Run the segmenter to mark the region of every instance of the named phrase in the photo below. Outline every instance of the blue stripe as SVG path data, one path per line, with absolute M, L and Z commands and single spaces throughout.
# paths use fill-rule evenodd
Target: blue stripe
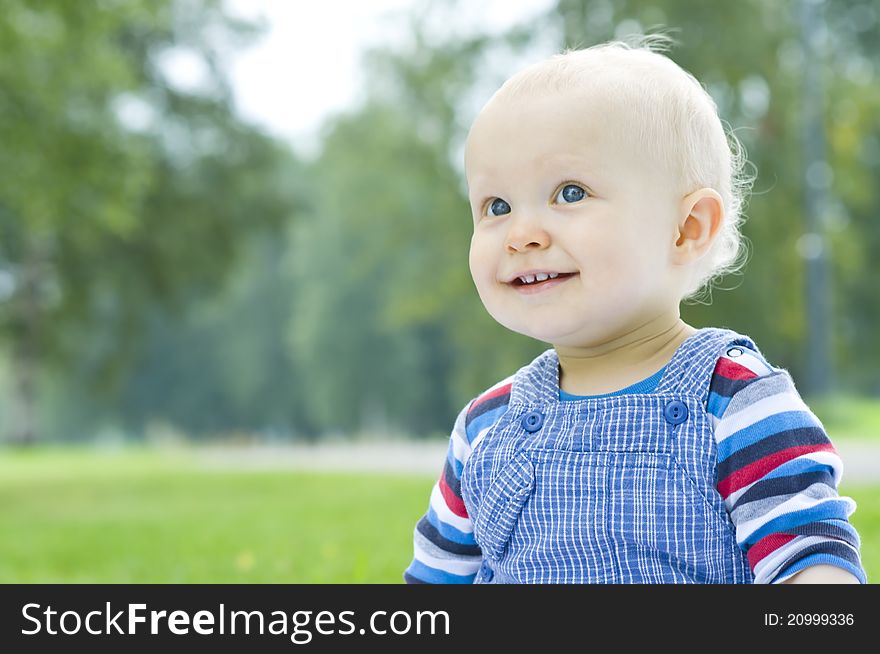
M 405 572 L 416 578 L 432 584 L 471 584 L 476 576 L 476 572 L 471 575 L 457 575 L 430 567 L 414 559 Z
M 447 461 L 453 469 L 455 476 L 460 480 L 463 468 L 463 463 L 456 458 L 454 454 L 454 449 L 452 439 L 450 442 L 447 452 Z
M 860 566 L 860 559 L 858 553 L 851 548 L 844 542 L 833 538 L 829 539 L 824 539 L 817 543 L 809 545 L 802 546 L 787 558 L 787 560 L 778 567 L 783 570 L 792 566 L 799 561 L 818 554 L 830 555 L 850 562 L 854 566 Z
M 437 515 L 433 507 L 429 506 L 427 514 L 429 523 L 445 538 L 460 544 L 471 545 L 475 545 L 476 541 L 472 532 L 468 533 L 462 532 L 447 523 L 441 521 Z
M 829 464 L 815 461 L 809 458 L 798 458 L 785 462 L 775 469 L 762 477 L 765 480 L 783 476 L 793 476 L 799 474 L 816 471 L 823 470 L 827 471 L 833 477 L 833 469 Z
M 840 557 L 827 553 L 816 553 L 799 560 L 781 571 L 776 578 L 790 575 L 812 566 L 820 564 L 827 564 L 842 568 L 856 577 L 863 584 L 867 583 L 866 573 L 860 568 L 854 565 L 849 561 Z
M 732 434 L 718 444 L 718 462 L 723 461 L 736 452 L 765 438 L 773 437 L 780 432 L 804 428 L 821 428 L 820 424 L 813 418 L 811 414 L 799 409 L 771 415 L 751 425 Z
M 508 409 L 508 404 L 504 404 L 482 414 L 469 423 L 466 429 L 467 438 L 469 443 L 473 443 L 474 439 L 481 430 L 495 423 Z
M 842 499 L 828 499 L 813 507 L 780 515 L 766 523 L 748 537 L 743 544 L 749 547 L 768 534 L 776 532 L 782 532 L 814 521 L 834 519 L 847 519 L 848 504 Z
M 504 406 L 510 403 L 510 391 L 508 391 L 499 395 L 480 401 L 474 400 L 469 407 L 466 417 L 465 424 L 467 430 L 470 426 L 471 422 L 475 420 L 485 413 L 494 410 L 500 406 Z
M 732 398 L 733 397 L 726 397 L 711 390 L 707 404 L 707 412 L 718 418 L 721 418 L 726 410 Z

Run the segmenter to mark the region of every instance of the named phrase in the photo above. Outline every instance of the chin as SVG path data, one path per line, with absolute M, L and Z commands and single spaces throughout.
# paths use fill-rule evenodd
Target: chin
M 547 325 L 538 325 L 530 324 L 521 320 L 507 320 L 502 317 L 494 315 L 493 316 L 497 322 L 512 332 L 520 334 L 536 340 L 550 344 L 554 344 L 565 339 L 565 334 L 571 333 L 564 330 L 560 330 L 558 325 L 551 327 Z

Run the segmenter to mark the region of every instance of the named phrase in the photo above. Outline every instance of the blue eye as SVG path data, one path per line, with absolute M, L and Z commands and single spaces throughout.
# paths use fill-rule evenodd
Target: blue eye
M 487 214 L 490 216 L 498 216 L 510 213 L 511 209 L 509 204 L 505 201 L 499 198 L 495 198 L 489 205 L 487 209 Z
M 586 197 L 586 191 L 578 185 L 572 184 L 566 184 L 557 195 L 555 201 L 558 203 L 573 203 L 578 202 Z

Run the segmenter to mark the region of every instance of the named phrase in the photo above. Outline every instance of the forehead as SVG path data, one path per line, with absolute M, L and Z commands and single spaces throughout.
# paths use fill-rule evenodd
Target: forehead
M 637 168 L 630 136 L 621 127 L 622 120 L 599 99 L 555 92 L 547 92 L 533 96 L 494 96 L 476 119 L 469 134 L 465 150 L 465 167 L 469 183 L 477 183 L 507 174 L 549 171 L 572 168 L 572 173 L 582 171 L 604 179 L 635 174 Z

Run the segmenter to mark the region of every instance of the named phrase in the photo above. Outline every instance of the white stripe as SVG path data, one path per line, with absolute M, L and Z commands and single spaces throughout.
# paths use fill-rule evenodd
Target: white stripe
M 743 351 L 742 355 L 736 357 L 732 357 L 728 355 L 723 356 L 728 360 L 744 367 L 750 370 L 759 376 L 765 376 L 773 372 L 772 368 L 768 367 L 766 363 L 752 351 L 744 346 L 734 346 Z
M 803 460 L 808 459 L 819 463 L 831 467 L 835 486 L 838 486 L 842 477 L 842 461 L 837 453 L 825 451 L 818 451 L 805 454 L 790 460 L 777 467 L 777 469 L 790 463 Z M 731 509 L 743 494 L 744 494 L 756 484 L 765 478 L 761 477 L 742 488 L 730 494 L 725 500 L 728 509 Z
M 802 549 L 830 539 L 824 536 L 806 536 L 800 535 L 768 555 L 759 562 L 754 569 L 755 579 L 754 583 L 759 584 L 764 584 L 771 583 L 781 566 L 796 552 Z
M 783 514 L 799 511 L 814 507 L 829 501 L 842 500 L 850 505 L 850 509 L 846 515 L 850 515 L 856 508 L 851 498 L 838 496 L 819 498 L 806 497 L 801 494 L 798 494 L 778 505 L 768 512 L 757 518 L 737 524 L 736 529 L 738 543 L 742 544 L 757 530 L 771 520 Z
M 467 460 L 471 452 L 471 446 L 468 442 L 465 434 L 456 430 L 451 434 L 452 452 L 455 459 L 463 465 Z
M 822 425 L 796 392 L 787 391 L 763 398 L 751 404 L 746 408 L 731 415 L 725 414 L 718 423 L 715 432 L 715 439 L 718 444 L 740 431 L 758 422 L 775 414 L 794 411 L 804 411 L 810 414 L 816 421 L 817 425 Z
M 431 493 L 430 505 L 434 510 L 439 520 L 444 523 L 449 525 L 462 532 L 469 533 L 473 533 L 473 525 L 470 518 L 463 518 L 453 513 L 447 505 L 440 489 L 439 482 L 436 482 Z
M 417 545 L 415 545 L 414 558 L 429 567 L 449 573 L 464 576 L 476 573 L 481 564 L 480 559 L 472 559 L 468 560 L 437 558 L 430 555 Z

